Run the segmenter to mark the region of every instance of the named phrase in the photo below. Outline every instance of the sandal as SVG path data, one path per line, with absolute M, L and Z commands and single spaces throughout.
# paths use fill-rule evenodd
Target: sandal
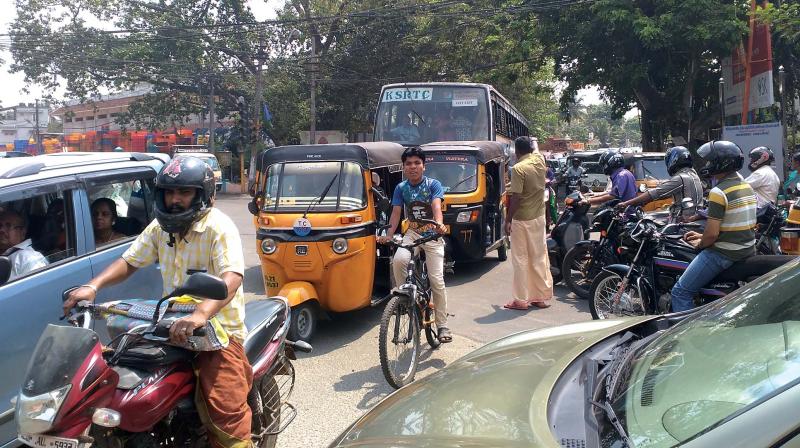
M 530 301 L 529 306 L 533 306 L 536 307 L 540 309 L 545 309 L 550 307 L 551 305 L 545 302 L 531 302 Z
M 452 338 L 452 334 L 450 331 L 447 327 L 440 327 L 438 333 L 438 339 L 440 343 L 448 343 L 452 342 L 453 336 Z
M 526 302 L 517 300 L 512 300 L 512 301 L 505 304 L 503 308 L 514 310 L 528 310 L 530 305 Z

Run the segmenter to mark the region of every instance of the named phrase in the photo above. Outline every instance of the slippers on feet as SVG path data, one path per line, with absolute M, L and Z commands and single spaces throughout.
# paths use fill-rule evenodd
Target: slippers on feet
M 540 309 L 545 309 L 550 307 L 551 305 L 545 302 L 531 302 L 530 301 L 529 306 L 533 306 L 536 307 Z
M 508 309 L 517 310 L 526 310 L 530 309 L 528 303 L 522 301 L 514 300 L 510 302 L 509 302 L 504 305 L 504 308 Z
M 452 334 L 448 328 L 446 327 L 440 327 L 438 333 L 438 339 L 440 343 L 448 343 L 452 342 Z

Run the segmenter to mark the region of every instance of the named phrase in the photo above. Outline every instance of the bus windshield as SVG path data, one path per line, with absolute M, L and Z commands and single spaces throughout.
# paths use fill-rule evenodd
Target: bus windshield
M 313 212 L 355 211 L 364 208 L 367 201 L 361 167 L 356 163 L 331 161 L 329 162 L 290 162 L 271 165 L 267 170 L 264 191 L 263 211 L 272 212 L 286 212 L 303 213 L 314 201 Z M 323 200 L 319 204 L 315 204 L 326 187 L 333 180 L 332 186 Z
M 406 145 L 417 145 L 437 141 L 462 141 L 491 140 L 488 116 L 488 92 L 482 88 L 476 87 L 441 86 L 416 86 L 384 88 L 376 117 L 375 141 L 390 141 Z
M 443 187 L 444 193 L 465 193 L 474 191 L 477 187 L 477 163 L 474 157 L 465 155 L 426 154 L 425 175 L 430 178 L 435 179 L 440 181 Z

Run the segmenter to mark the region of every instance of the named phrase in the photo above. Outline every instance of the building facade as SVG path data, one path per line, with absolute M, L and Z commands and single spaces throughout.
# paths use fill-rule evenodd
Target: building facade
M 37 122 L 36 117 L 38 112 L 38 128 L 40 133 L 46 133 L 50 119 L 50 112 L 47 103 L 39 103 L 37 108 L 36 103 L 20 103 L 19 105 L 6 108 L 0 109 L 0 145 L 14 144 L 15 141 L 29 141 L 32 139 L 36 140 Z

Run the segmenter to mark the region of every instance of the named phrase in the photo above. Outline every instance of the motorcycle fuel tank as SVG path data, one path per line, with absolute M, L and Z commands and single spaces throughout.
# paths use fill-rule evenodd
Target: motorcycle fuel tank
M 157 367 L 150 371 L 150 375 L 143 378 L 139 384 L 130 389 L 117 389 L 110 407 L 122 414 L 120 429 L 132 432 L 140 432 L 148 430 L 165 417 L 175 407 L 179 400 L 193 393 L 195 384 L 195 379 L 190 364 L 176 364 Z

